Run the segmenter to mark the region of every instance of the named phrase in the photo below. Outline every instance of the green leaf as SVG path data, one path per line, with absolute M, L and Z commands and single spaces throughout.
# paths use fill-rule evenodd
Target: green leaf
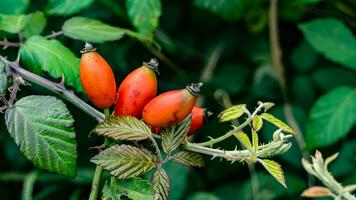
M 41 71 L 46 71 L 52 76 L 56 78 L 61 78 L 63 74 L 65 78 L 65 83 L 75 88 L 79 92 L 84 92 L 79 78 L 79 59 L 66 47 L 58 41 L 53 39 L 49 40 L 43 37 L 39 36 L 32 36 L 20 47 L 20 51 L 21 59 L 26 67 L 37 73 L 41 73 Z
M 189 184 L 189 182 L 190 168 L 187 167 L 183 165 L 173 162 L 167 162 L 163 167 L 166 172 L 169 176 L 170 177 L 174 177 L 174 181 L 170 182 L 170 185 L 169 200 L 179 200 L 184 199 L 185 192 L 187 191 Z
M 5 69 L 6 64 L 2 61 L 0 59 L 0 97 L 3 96 L 5 96 L 7 90 L 7 86 L 8 82 L 7 75 Z
M 239 104 L 241 105 L 236 105 L 229 108 L 228 108 L 219 114 L 219 121 L 222 122 L 230 121 L 238 118 L 243 115 L 246 108 L 246 104 Z
M 204 159 L 202 155 L 197 153 L 185 151 L 181 151 L 174 155 L 173 159 L 174 161 L 190 167 L 203 167 L 204 165 Z
M 318 88 L 325 92 L 334 89 L 338 87 L 347 85 L 349 86 L 356 87 L 356 73 L 352 73 L 349 69 L 346 69 L 335 66 L 336 67 L 325 67 L 318 69 L 312 74 L 312 78 L 313 80 L 316 84 Z
M 124 116 L 120 117 L 114 116 L 109 117 L 111 118 L 106 119 L 97 126 L 93 131 L 95 133 L 101 136 L 105 136 L 111 138 L 115 140 L 124 140 L 135 141 L 144 140 L 148 138 L 151 134 L 151 130 L 150 129 L 143 121 L 131 116 Z
M 153 175 L 152 183 L 154 191 L 155 191 L 154 198 L 154 200 L 167 200 L 169 195 L 170 187 L 170 183 L 169 178 L 166 172 L 162 169 L 157 169 Z
M 153 31 L 158 27 L 159 23 L 159 18 L 161 14 L 161 4 L 160 0 L 126 0 L 126 6 L 129 18 L 134 27 L 141 33 L 147 36 L 153 36 Z
M 308 148 L 311 149 L 318 147 L 321 147 L 333 144 L 348 134 L 356 121 L 356 90 L 349 87 L 342 87 L 335 89 L 319 98 L 313 106 L 310 112 L 309 116 L 309 120 L 307 125 L 306 138 L 306 143 Z
M 92 4 L 94 0 L 49 0 L 49 2 L 46 7 L 46 13 L 50 15 L 64 16 L 68 16 L 79 12 L 83 9 L 87 8 L 88 7 Z
M 251 150 L 249 151 L 253 151 L 253 147 L 249 138 L 246 133 L 243 132 L 243 131 L 239 131 L 235 133 L 234 134 L 234 135 L 245 148 Z
M 98 20 L 82 17 L 73 17 L 65 22 L 62 28 L 65 35 L 71 38 L 84 41 L 102 43 L 102 42 L 118 40 L 124 36 L 124 29 L 118 28 L 104 23 Z
M 219 198 L 212 193 L 202 192 L 196 192 L 194 193 L 187 198 L 187 200 L 220 200 Z
M 6 111 L 5 118 L 6 124 L 9 131 L 16 144 L 19 146 L 20 150 L 25 156 L 27 158 L 33 162 L 36 167 L 68 176 L 76 176 L 76 162 L 77 156 L 75 136 L 73 125 L 74 120 L 63 102 L 55 97 L 47 96 L 27 96 L 16 102 L 15 107 L 10 108 Z
M 305 72 L 311 69 L 312 69 L 316 62 L 317 61 L 318 55 L 317 53 L 310 44 L 303 40 L 303 41 L 299 43 L 297 47 L 293 50 L 291 60 L 294 66 L 298 71 Z
M 188 117 L 178 124 L 166 128 L 161 131 L 162 141 L 162 147 L 165 153 L 169 153 L 173 151 L 183 142 L 186 137 L 188 132 L 191 125 L 191 121 L 192 121 L 191 115 L 188 116 Z
M 153 196 L 153 190 L 151 184 L 146 180 L 142 179 L 138 177 L 134 177 L 127 180 L 119 180 L 115 179 L 107 180 L 103 188 L 102 194 L 102 200 L 119 200 L 126 197 L 132 200 L 152 200 Z
M 286 188 L 287 188 L 285 181 L 285 179 L 283 171 L 280 164 L 272 160 L 264 159 L 259 159 L 258 161 L 262 164 L 267 171 L 280 183 Z
M 261 117 L 257 115 L 255 117 L 254 115 L 252 122 L 252 126 L 256 132 L 260 130 L 261 129 L 263 125 L 263 121 Z
M 330 171 L 332 172 L 333 176 L 338 177 L 346 176 L 353 173 L 354 171 L 354 166 L 356 166 L 356 161 L 355 157 L 356 153 L 356 141 L 354 138 L 353 140 L 349 140 L 345 143 L 342 146 L 338 159 L 330 165 Z
M 302 31 L 306 39 L 316 50 L 322 54 L 327 58 L 333 61 L 355 70 L 356 68 L 356 40 L 351 31 L 340 21 L 335 19 L 330 18 L 328 19 L 318 19 L 305 23 L 299 25 L 299 27 Z
M 204 9 L 212 13 L 225 19 L 230 21 L 234 21 L 240 18 L 242 15 L 247 5 L 248 1 L 246 0 L 218 0 L 220 1 L 212 0 L 194 0 L 193 2 L 194 6 L 198 7 L 199 8 Z
M 315 4 L 320 2 L 322 0 L 296 0 L 295 3 L 298 4 Z
M 116 145 L 109 148 L 101 152 L 97 155 L 92 158 L 91 161 L 101 167 L 109 171 L 111 175 L 115 176 L 120 179 L 127 179 L 132 177 L 139 176 L 148 172 L 153 169 L 156 165 L 156 158 L 146 149 L 123 144 L 124 145 Z
M 254 152 L 258 152 L 257 151 L 259 144 L 259 138 L 257 132 L 254 130 L 250 131 L 252 132 L 252 143 L 254 151 Z
M 280 128 L 284 131 L 291 133 L 294 133 L 294 131 L 286 124 L 280 120 L 276 118 L 272 115 L 268 113 L 264 113 L 260 115 L 262 119 L 263 119 L 273 124 L 279 128 Z
M 42 12 L 38 11 L 35 12 L 31 14 L 31 18 L 26 27 L 24 28 L 23 33 L 24 37 L 28 38 L 29 37 L 33 35 L 37 35 L 41 33 L 45 27 L 47 22 L 46 18 Z
M 1 0 L 0 3 L 0 13 L 5 14 L 22 14 L 27 8 L 29 6 L 30 0 Z
M 22 31 L 29 22 L 31 19 L 31 15 L 8 15 L 0 14 L 0 30 L 11 33 L 18 33 Z

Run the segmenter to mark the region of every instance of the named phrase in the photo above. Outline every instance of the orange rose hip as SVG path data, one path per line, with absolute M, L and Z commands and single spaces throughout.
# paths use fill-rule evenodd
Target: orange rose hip
M 199 94 L 202 83 L 193 83 L 188 85 L 185 89 L 169 91 L 161 94 L 153 99 L 144 107 L 143 114 L 143 118 L 145 122 L 152 126 L 159 127 L 166 127 L 180 122 L 184 119 L 190 114 L 195 103 L 196 96 Z
M 106 61 L 100 54 L 96 52 L 92 45 L 86 42 L 85 47 L 81 52 L 82 54 L 80 61 L 80 79 L 85 92 L 89 98 L 92 103 L 97 107 L 103 109 L 111 107 L 114 102 L 116 98 L 116 84 L 114 75 L 112 70 L 110 66 Z
M 152 59 L 148 62 L 144 62 L 142 66 L 138 68 L 133 71 L 124 79 L 119 88 L 117 94 L 117 100 L 115 106 L 115 115 L 120 116 L 128 115 L 136 117 L 141 118 L 143 109 L 146 104 L 156 96 L 157 92 L 157 79 L 156 75 L 160 74 L 159 73 L 158 68 L 159 63 L 156 59 Z
M 192 121 L 191 126 L 188 133 L 188 136 L 192 135 L 195 132 L 203 126 L 204 124 L 212 114 L 211 112 L 206 109 L 195 106 L 194 106 L 191 113 L 192 113 Z

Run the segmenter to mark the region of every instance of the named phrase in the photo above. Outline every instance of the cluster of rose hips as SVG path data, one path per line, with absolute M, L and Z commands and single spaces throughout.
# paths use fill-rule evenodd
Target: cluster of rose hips
M 199 129 L 203 124 L 210 113 L 205 109 L 195 106 L 196 97 L 200 91 L 201 83 L 193 83 L 188 85 L 185 89 L 169 91 L 156 96 L 157 90 L 158 60 L 152 59 L 148 62 L 144 62 L 142 66 L 131 72 L 122 82 L 117 92 L 115 77 L 110 66 L 106 61 L 96 50 L 91 44 L 86 43 L 85 47 L 81 52 L 82 54 L 80 62 L 80 79 L 83 87 L 88 97 L 95 106 L 102 109 L 106 109 L 111 107 L 115 102 L 115 110 L 114 114 L 117 116 L 132 116 L 140 119 L 141 118 L 149 125 L 154 133 L 159 133 L 161 128 L 167 127 L 178 123 L 185 119 L 191 112 L 192 116 L 192 123 L 188 135 L 190 135 Z

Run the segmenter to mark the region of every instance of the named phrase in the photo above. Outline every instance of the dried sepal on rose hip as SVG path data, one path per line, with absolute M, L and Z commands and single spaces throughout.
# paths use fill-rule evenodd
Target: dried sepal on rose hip
M 176 124 L 180 122 L 184 119 L 190 114 L 195 103 L 196 97 L 199 94 L 202 83 L 193 83 L 188 85 L 185 89 L 169 91 L 161 94 L 154 98 L 144 107 L 143 114 L 143 118 L 146 123 L 152 126 L 157 127 L 167 127 Z
M 190 136 L 202 127 L 204 124 L 212 114 L 213 113 L 209 111 L 205 108 L 203 108 L 196 106 L 194 106 L 191 113 L 192 113 L 192 121 L 188 134 L 188 136 Z
M 143 109 L 145 105 L 157 95 L 157 75 L 159 74 L 158 67 L 159 63 L 156 59 L 152 59 L 148 62 L 144 62 L 142 66 L 138 68 L 133 71 L 124 79 L 119 88 L 117 94 L 117 100 L 115 106 L 115 116 L 123 116 L 128 115 L 136 117 L 141 118 Z
M 104 109 L 112 106 L 116 99 L 116 84 L 115 77 L 112 70 L 110 66 L 106 61 L 100 54 L 96 52 L 96 48 L 95 48 L 90 44 L 86 42 L 85 47 L 81 52 L 82 54 L 80 61 L 80 80 L 85 92 L 91 101 L 96 107 Z

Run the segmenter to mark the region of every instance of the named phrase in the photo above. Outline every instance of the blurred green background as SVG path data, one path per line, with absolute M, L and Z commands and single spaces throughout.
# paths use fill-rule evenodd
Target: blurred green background
M 324 136 L 306 136 L 311 119 L 311 110 L 320 97 L 329 94 L 336 88 L 343 86 L 354 89 L 356 85 L 356 40 L 352 34 L 356 29 L 356 0 L 280 0 L 278 4 L 278 24 L 287 99 L 283 96 L 271 55 L 271 45 L 269 25 L 269 15 L 270 1 L 266 0 L 162 0 L 161 5 L 159 23 L 153 34 L 153 40 L 162 47 L 160 51 L 154 46 L 126 36 L 117 41 L 111 41 L 95 45 L 102 56 L 106 58 L 112 67 L 119 83 L 131 71 L 154 56 L 160 60 L 159 92 L 182 88 L 189 82 L 202 80 L 205 84 L 202 93 L 204 100 L 200 99 L 203 106 L 218 114 L 231 99 L 232 104 L 246 103 L 252 110 L 258 101 L 273 101 L 277 106 L 270 112 L 286 121 L 283 105 L 288 101 L 291 105 L 293 114 L 305 138 L 312 154 L 316 147 L 326 156 L 340 151 L 339 159 L 331 166 L 331 172 L 343 183 L 355 183 L 356 177 L 356 143 L 354 129 L 356 110 L 349 110 L 347 115 L 342 112 L 334 117 L 341 120 L 337 126 L 344 128 L 326 127 L 334 130 L 338 138 L 326 144 L 319 145 L 313 143 Z M 98 123 L 69 103 L 66 103 L 74 117 L 79 152 L 78 169 L 78 177 L 71 179 L 36 169 L 20 153 L 14 142 L 8 133 L 3 119 L 4 115 L 0 113 L 0 199 L 21 199 L 35 181 L 32 199 L 87 199 L 95 165 L 88 160 L 97 152 L 88 148 L 102 143 L 102 138 L 96 136 L 88 137 L 90 131 Z M 171 180 L 171 200 L 187 199 L 192 200 L 203 199 L 211 200 L 252 199 L 251 180 L 247 165 L 206 158 L 206 167 L 199 169 L 191 169 L 172 163 L 166 167 Z M 47 24 L 42 35 L 61 30 L 63 23 L 72 16 L 82 16 L 99 20 L 113 26 L 135 30 L 126 11 L 125 1 L 121 0 L 49 1 L 31 0 L 0 0 L 0 13 L 7 14 L 31 13 L 38 10 L 46 14 Z M 293 146 L 286 154 L 277 158 L 285 171 L 288 190 L 284 188 L 260 166 L 256 167 L 260 199 L 300 199 L 300 194 L 308 186 L 307 175 L 300 163 L 302 153 L 293 138 Z M 194 141 L 206 141 L 208 136 L 216 137 L 230 129 L 229 124 L 219 124 L 216 115 L 194 137 Z M 83 42 L 60 35 L 56 38 L 79 57 Z M 52 94 L 39 86 L 33 85 L 22 89 L 18 98 L 31 94 Z M 0 54 L 12 60 L 16 58 L 17 48 L 9 48 L 4 50 L 0 50 Z M 274 131 L 272 126 L 266 125 L 261 132 L 266 143 Z M 221 144 L 222 148 L 231 149 L 238 143 L 233 138 L 228 142 Z M 0 32 L 0 37 L 5 37 L 10 41 L 16 41 L 18 36 Z M 330 96 L 336 103 L 343 100 L 341 95 Z M 321 112 L 333 107 L 332 104 L 315 112 Z M 343 117 L 351 119 L 352 123 L 344 124 Z M 335 28 L 336 33 L 330 32 L 330 28 Z M 48 74 L 42 74 L 49 78 Z

